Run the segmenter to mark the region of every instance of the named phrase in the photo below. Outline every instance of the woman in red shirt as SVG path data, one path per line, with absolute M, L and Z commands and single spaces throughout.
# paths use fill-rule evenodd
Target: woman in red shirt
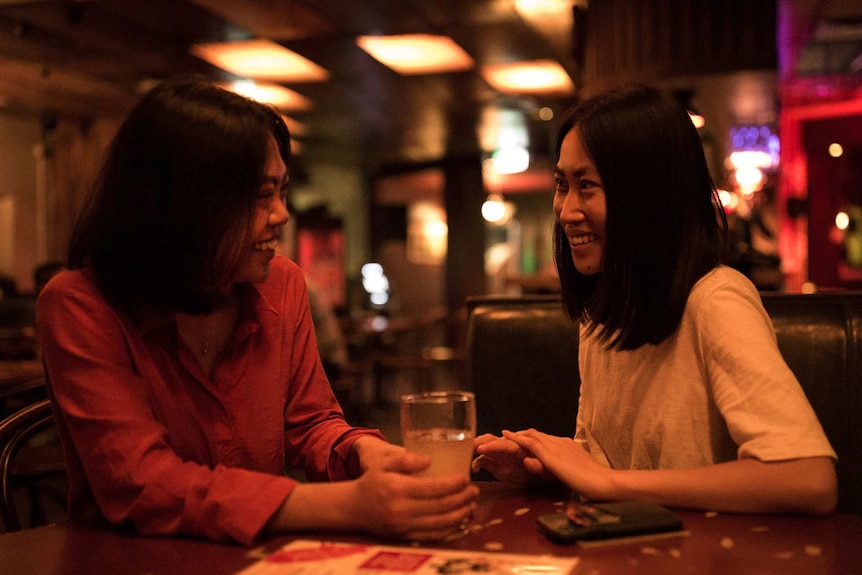
M 416 539 L 438 539 L 458 529 L 473 510 L 478 490 L 463 477 L 421 478 L 413 475 L 427 466 L 429 460 L 387 443 L 379 432 L 348 426 L 320 364 L 304 279 L 296 264 L 274 253 L 281 229 L 289 217 L 285 204 L 290 156 L 289 132 L 278 114 L 269 108 L 212 85 L 195 81 L 170 81 L 155 88 L 140 101 L 119 129 L 95 188 L 76 225 L 69 249 L 69 269 L 50 281 L 38 301 L 37 321 L 47 378 L 70 475 L 69 520 L 99 520 L 130 525 L 145 534 L 185 534 L 252 544 L 263 531 L 350 530 Z M 286 464 L 302 467 L 310 481 L 301 484 L 283 475 Z

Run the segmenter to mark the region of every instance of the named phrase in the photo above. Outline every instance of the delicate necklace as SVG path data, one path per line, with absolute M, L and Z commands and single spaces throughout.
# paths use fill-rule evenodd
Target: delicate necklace
M 188 326 L 184 329 L 180 329 L 181 333 L 186 332 L 183 336 L 188 346 L 193 349 L 200 349 L 200 352 L 203 357 L 208 357 L 211 351 L 216 332 L 216 328 L 210 328 L 204 335 L 200 335 L 200 331 Z
M 205 338 L 202 343 L 202 355 L 206 357 L 209 355 L 210 349 L 210 342 L 215 334 L 215 330 L 213 328 Z
M 236 306 L 231 306 L 225 309 L 217 310 L 214 315 L 209 318 L 197 317 L 181 314 L 177 314 L 177 319 L 182 321 L 180 331 L 186 341 L 187 345 L 194 350 L 200 350 L 201 358 L 207 358 L 223 346 L 227 335 L 232 332 L 238 313 Z

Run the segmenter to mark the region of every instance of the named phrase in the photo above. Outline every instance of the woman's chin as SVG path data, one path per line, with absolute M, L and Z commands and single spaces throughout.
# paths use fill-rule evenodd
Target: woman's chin
M 580 274 L 585 275 L 590 275 L 598 273 L 601 271 L 602 267 L 600 263 L 580 260 L 574 260 L 574 264 L 575 268 Z
M 270 263 L 275 254 L 275 250 L 268 250 L 264 251 L 255 251 L 253 255 L 237 273 L 234 277 L 233 283 L 260 283 L 266 280 L 270 272 Z

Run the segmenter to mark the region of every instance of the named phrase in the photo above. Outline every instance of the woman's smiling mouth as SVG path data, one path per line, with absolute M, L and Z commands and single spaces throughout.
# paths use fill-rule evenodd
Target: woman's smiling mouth
M 599 236 L 595 234 L 581 234 L 576 236 L 569 236 L 569 243 L 571 247 L 575 247 L 593 242 L 598 240 Z
M 275 250 L 278 244 L 278 238 L 273 238 L 268 240 L 259 242 L 253 244 L 253 249 L 257 251 L 266 251 Z

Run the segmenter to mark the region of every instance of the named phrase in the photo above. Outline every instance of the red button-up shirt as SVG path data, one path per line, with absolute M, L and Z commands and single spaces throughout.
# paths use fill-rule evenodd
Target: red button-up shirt
M 73 520 L 90 520 L 102 517 L 113 523 L 131 522 L 139 532 L 149 534 L 187 534 L 251 544 L 297 483 L 284 475 L 286 463 L 304 468 L 310 480 L 343 480 L 358 475 L 356 460 L 350 456 L 353 441 L 363 434 L 380 434 L 347 425 L 319 361 L 305 282 L 299 267 L 285 258 L 275 257 L 268 280 L 258 286 L 243 285 L 240 319 L 232 340 L 216 360 L 210 379 L 181 339 L 173 314 L 148 311 L 129 312 L 109 304 L 98 288 L 90 269 L 60 273 L 43 291 L 38 302 L 37 323 L 47 377 L 69 470 L 70 488 L 69 517 Z

